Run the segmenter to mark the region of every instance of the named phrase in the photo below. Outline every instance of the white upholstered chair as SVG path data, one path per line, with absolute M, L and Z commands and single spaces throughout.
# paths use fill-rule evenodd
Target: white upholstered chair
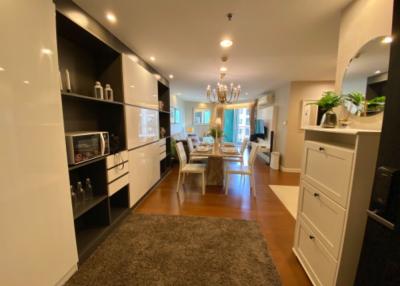
M 248 139 L 246 138 L 244 138 L 241 145 L 240 151 L 241 157 L 224 157 L 224 161 L 227 162 L 237 162 L 243 165 L 243 160 L 244 153 L 248 144 Z
M 228 166 L 225 170 L 225 192 L 226 196 L 228 194 L 229 184 L 229 179 L 230 175 L 234 175 L 235 174 L 245 176 L 249 176 L 250 186 L 250 190 L 253 194 L 254 197 L 256 197 L 255 181 L 254 176 L 254 164 L 255 160 L 258 150 L 259 147 L 257 145 L 253 145 L 248 159 L 248 165 L 246 166 L 242 165 Z
M 204 196 L 205 192 L 205 177 L 206 165 L 204 164 L 197 164 L 187 163 L 187 159 L 185 151 L 182 142 L 178 142 L 176 145 L 176 148 L 179 160 L 180 165 L 179 166 L 179 171 L 177 189 L 177 194 L 184 182 L 185 176 L 187 174 L 193 173 L 196 174 L 201 174 L 202 176 L 202 193 Z
M 193 143 L 192 138 L 188 137 L 187 139 L 187 143 L 189 152 L 189 163 L 196 162 L 206 163 L 208 157 L 202 156 L 193 156 L 192 154 L 194 150 L 194 147 Z

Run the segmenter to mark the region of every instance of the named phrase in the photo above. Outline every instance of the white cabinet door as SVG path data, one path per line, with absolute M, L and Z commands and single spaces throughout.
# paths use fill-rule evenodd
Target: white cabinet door
M 312 185 L 345 208 L 346 208 L 350 186 L 354 151 L 350 149 L 335 146 L 318 142 L 310 141 L 306 141 L 302 172 L 302 177 Z
M 146 154 L 146 147 L 142 147 L 134 150 L 129 151 L 129 180 L 130 188 L 129 186 L 130 194 L 130 207 L 137 203 L 143 195 L 147 190 L 147 179 L 148 175 L 146 165 L 147 165 Z
M 344 227 L 345 213 L 345 209 L 330 199 L 325 195 L 307 183 L 303 180 L 300 187 L 300 195 L 299 214 L 301 218 L 313 226 L 320 235 L 325 246 L 336 259 L 339 257 L 339 254 Z
M 158 111 L 132 106 L 125 106 L 126 129 L 128 150 L 148 143 L 154 142 L 158 140 L 159 134 Z
M 8 0 L 0 2 L 0 20 L 1 32 L 0 65 L 2 69 L 0 73 L 0 128 L 1 132 L 0 167 L 0 285 L 63 285 L 77 267 L 78 258 L 75 239 L 73 214 L 69 186 L 68 170 L 60 91 L 58 81 L 58 68 L 56 37 L 55 8 L 53 1 L 19 1 Z
M 131 56 L 124 54 L 122 58 L 123 60 L 123 71 L 124 93 L 125 102 L 130 104 L 153 109 L 158 109 L 158 82 L 154 75 L 146 70 L 146 69 L 137 63 L 135 58 Z

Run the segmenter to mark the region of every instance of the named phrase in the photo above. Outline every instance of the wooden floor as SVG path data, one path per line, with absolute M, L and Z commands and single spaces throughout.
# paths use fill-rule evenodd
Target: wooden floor
M 299 175 L 272 170 L 261 160 L 257 158 L 255 166 L 256 170 L 255 175 L 257 198 L 250 197 L 248 180 L 241 182 L 237 176 L 232 177 L 228 196 L 224 195 L 222 188 L 218 187 L 207 187 L 206 195 L 202 196 L 199 181 L 192 177 L 185 182 L 185 189 L 180 195 L 176 195 L 176 188 L 178 169 L 176 165 L 171 172 L 142 202 L 134 211 L 140 213 L 205 216 L 225 217 L 252 220 L 258 221 L 269 248 L 272 257 L 276 265 L 284 285 L 311 285 L 303 269 L 292 252 L 295 221 L 279 200 L 267 186 L 271 184 L 284 185 L 299 185 Z

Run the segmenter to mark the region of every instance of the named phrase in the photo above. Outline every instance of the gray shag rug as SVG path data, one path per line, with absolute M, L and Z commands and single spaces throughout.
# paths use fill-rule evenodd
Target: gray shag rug
M 264 239 L 256 222 L 221 218 L 176 216 L 130 214 L 106 239 L 96 250 L 80 267 L 77 273 L 65 284 L 71 286 L 136 285 L 281 285 L 280 279 L 269 253 Z

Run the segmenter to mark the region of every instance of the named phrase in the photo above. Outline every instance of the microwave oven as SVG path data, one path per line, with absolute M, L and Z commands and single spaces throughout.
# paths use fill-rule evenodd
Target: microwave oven
M 98 132 L 67 132 L 65 136 L 66 136 L 66 142 L 68 162 L 69 165 L 75 165 L 100 157 L 109 154 L 110 152 L 109 133 L 100 131 Z

